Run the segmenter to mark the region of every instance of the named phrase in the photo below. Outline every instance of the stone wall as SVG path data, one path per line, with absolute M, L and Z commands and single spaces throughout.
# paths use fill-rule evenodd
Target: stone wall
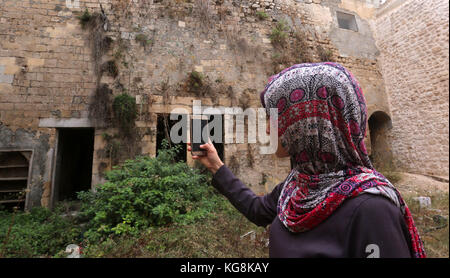
M 289 27 L 290 33 L 301 32 L 305 50 L 309 62 L 323 61 L 317 51 L 319 46 L 328 51 L 331 59 L 346 66 L 360 82 L 368 104 L 369 114 L 380 110 L 390 115 L 383 79 L 377 61 L 379 53 L 369 25 L 370 19 L 379 1 L 335 0 L 294 1 L 280 0 L 249 1 L 163 0 L 130 1 L 126 0 L 74 1 L 56 0 L 28 1 L 0 0 L 0 133 L 7 132 L 8 143 L 0 142 L 0 148 L 19 148 L 30 144 L 45 162 L 39 170 L 33 171 L 32 198 L 45 207 L 50 204 L 52 167 L 55 155 L 57 127 L 95 127 L 93 174 L 93 185 L 102 181 L 102 173 L 111 167 L 111 160 L 105 155 L 106 137 L 118 133 L 116 128 L 99 124 L 89 116 L 89 108 L 99 84 L 107 84 L 114 95 L 126 92 L 136 97 L 139 115 L 136 124 L 138 135 L 135 150 L 142 154 L 156 155 L 156 115 L 178 106 L 189 108 L 192 99 L 199 99 L 208 105 L 260 107 L 259 94 L 270 75 L 289 65 L 274 61 L 279 52 L 271 43 L 270 35 L 277 22 L 284 20 Z M 262 155 L 257 151 L 258 144 L 225 144 L 225 163 L 238 162 L 236 174 L 258 194 L 267 192 L 284 179 L 291 168 L 289 159 L 278 159 L 273 155 Z M 103 12 L 107 19 L 104 35 L 112 40 L 112 47 L 100 56 L 94 56 L 90 31 L 82 29 L 78 18 L 87 8 L 91 14 Z M 336 11 L 342 11 L 355 15 L 360 31 L 356 32 L 337 28 Z M 203 75 L 207 89 L 199 93 L 190 92 L 186 86 L 189 73 L 195 70 Z M 117 76 L 98 75 L 94 66 L 112 60 L 117 64 Z M 27 144 L 10 134 L 23 134 L 24 130 L 30 137 Z M 296 58 L 298 52 L 292 52 L 289 63 L 307 62 Z M 258 17 L 258 12 L 267 14 L 267 18 Z M 295 45 L 295 36 L 289 36 L 291 43 Z M 367 136 L 367 148 L 370 149 L 370 140 Z M 288 45 L 284 50 L 291 51 Z
M 381 7 L 373 21 L 373 26 L 377 44 L 380 51 L 379 60 L 390 104 L 393 130 L 390 134 L 391 148 L 397 166 L 408 171 L 427 174 L 449 176 L 449 170 L 449 73 L 449 1 L 433 0 L 428 1 L 414 0 L 406 1 L 388 1 Z

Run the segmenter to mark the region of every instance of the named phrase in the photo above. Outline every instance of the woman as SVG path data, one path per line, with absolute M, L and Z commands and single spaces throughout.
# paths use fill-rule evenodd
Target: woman
M 364 144 L 367 116 L 365 100 L 359 85 L 351 73 L 337 63 L 323 63 L 294 65 L 271 77 L 260 98 L 269 115 L 269 108 L 278 108 L 278 133 L 279 143 L 276 153 L 278 157 L 290 156 L 293 163 L 293 168 L 286 179 L 265 196 L 258 197 L 238 179 L 232 173 L 220 159 L 211 143 L 201 145 L 208 153 L 203 157 L 193 156 L 193 160 L 198 160 L 213 173 L 213 185 L 242 213 L 252 222 L 263 227 L 271 223 L 269 253 L 271 257 L 425 257 L 425 252 L 409 210 L 399 193 L 387 179 L 373 168 Z

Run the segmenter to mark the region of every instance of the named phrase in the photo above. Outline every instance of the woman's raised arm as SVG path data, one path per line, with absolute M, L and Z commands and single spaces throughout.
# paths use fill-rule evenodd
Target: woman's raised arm
M 198 160 L 213 173 L 213 186 L 219 190 L 232 204 L 236 208 L 249 220 L 259 226 L 265 226 L 271 223 L 277 214 L 277 206 L 282 184 L 277 185 L 272 192 L 263 196 L 258 196 L 235 176 L 231 171 L 220 159 L 215 148 L 211 142 L 199 146 L 206 151 L 206 156 L 192 156 L 193 160 Z M 191 151 L 191 144 L 188 142 L 188 151 Z
M 271 192 L 263 196 L 258 196 L 240 180 L 234 175 L 226 165 L 222 165 L 213 176 L 213 186 L 219 190 L 232 204 L 237 209 L 248 219 L 255 224 L 259 226 L 266 226 L 273 221 L 277 214 L 277 206 L 278 200 L 282 187 L 282 183 L 278 184 Z

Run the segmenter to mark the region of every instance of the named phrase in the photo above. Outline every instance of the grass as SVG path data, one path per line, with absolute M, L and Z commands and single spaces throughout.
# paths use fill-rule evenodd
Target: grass
M 268 248 L 266 244 L 268 237 L 268 231 L 264 228 L 258 227 L 249 221 L 227 202 L 225 207 L 203 221 L 193 224 L 174 224 L 162 227 L 156 227 L 145 230 L 138 236 L 123 236 L 110 238 L 106 240 L 83 248 L 83 256 L 88 257 L 127 258 L 147 257 L 154 258 L 164 258 L 183 257 L 187 258 L 204 257 L 268 257 Z M 433 258 L 449 258 L 449 235 L 448 220 L 449 198 L 448 192 L 437 192 L 431 196 L 432 204 L 431 209 L 421 209 L 412 198 L 422 194 L 402 194 L 412 213 L 414 220 L 424 244 L 428 257 Z M 55 224 L 50 227 L 48 221 L 58 219 L 57 223 L 61 223 L 60 219 L 49 214 L 45 216 L 46 221 L 38 226 L 33 222 L 28 223 L 29 214 L 18 212 L 12 233 L 24 233 L 25 237 L 33 237 L 38 247 L 31 247 L 29 241 L 10 242 L 9 253 L 3 254 L 7 257 L 65 257 L 64 249 L 70 242 L 64 242 L 75 236 L 75 234 L 64 239 L 65 235 L 61 234 L 56 242 L 48 237 L 49 229 L 56 230 L 66 233 L 78 228 L 71 228 L 65 224 Z M 5 228 L 1 233 L 6 233 L 10 217 L 3 213 L 2 217 L 5 222 Z M 250 235 L 240 238 L 245 234 L 254 230 L 254 240 Z M 47 248 L 44 242 L 51 243 Z M 32 232 L 28 227 L 35 227 Z M 40 221 L 42 219 L 34 217 Z
M 203 257 L 213 258 L 220 257 L 268 257 L 268 229 L 255 226 L 240 213 L 220 194 L 217 198 L 209 199 L 210 203 L 203 208 L 209 212 L 199 221 L 173 222 L 157 227 L 143 228 L 134 234 L 124 233 L 117 235 L 113 234 L 104 240 L 89 242 L 83 234 L 86 223 L 72 216 L 61 217 L 61 214 L 76 210 L 79 205 L 75 202 L 57 206 L 54 212 L 41 208 L 36 208 L 29 212 L 21 212 L 11 213 L 0 209 L 0 257 L 63 257 L 68 256 L 64 252 L 66 246 L 72 243 L 81 244 L 84 257 L 104 257 L 135 258 L 140 257 L 161 258 L 182 257 L 186 258 Z M 420 235 L 424 243 L 425 250 L 429 258 L 449 258 L 449 229 L 448 225 L 449 207 L 449 191 L 429 189 L 432 184 L 426 184 L 422 182 L 414 184 L 407 184 L 392 165 L 384 163 L 385 167 L 377 168 L 397 187 L 411 211 L 414 220 Z M 431 197 L 431 208 L 422 209 L 413 197 L 426 196 Z M 231 156 L 228 167 L 236 166 L 236 156 Z M 112 137 L 105 133 L 104 139 Z
M 131 258 L 145 257 L 150 258 L 169 258 L 182 257 L 187 258 L 206 257 L 210 258 L 225 257 L 229 258 L 238 257 L 268 257 L 268 248 L 265 241 L 269 238 L 266 230 L 251 223 L 227 202 L 228 204 L 225 210 L 219 211 L 204 221 L 194 224 L 185 225 L 181 224 L 175 224 L 168 226 L 150 228 L 143 232 L 137 237 L 125 236 L 112 238 L 95 245 L 88 246 L 83 250 L 86 257 Z M 250 236 L 240 237 L 250 231 L 255 231 L 254 240 Z
M 424 244 L 424 247 L 428 257 L 433 258 L 449 258 L 449 229 L 448 225 L 449 207 L 449 193 L 441 190 L 427 190 L 425 184 L 414 184 L 402 185 L 402 175 L 396 167 L 391 159 L 385 159 L 382 163 L 376 157 L 373 159 L 375 168 L 387 178 L 399 191 L 404 199 L 410 210 L 419 233 Z M 431 207 L 426 209 L 420 207 L 418 203 L 413 197 L 426 196 L 431 198 Z
M 449 258 L 449 229 L 448 225 L 449 203 L 449 196 L 448 192 L 437 191 L 430 196 L 431 200 L 431 208 L 424 209 L 420 207 L 418 203 L 412 198 L 419 196 L 424 196 L 424 194 L 416 194 L 406 193 L 402 195 L 409 208 L 413 217 L 416 226 L 424 244 L 424 248 L 429 258 Z

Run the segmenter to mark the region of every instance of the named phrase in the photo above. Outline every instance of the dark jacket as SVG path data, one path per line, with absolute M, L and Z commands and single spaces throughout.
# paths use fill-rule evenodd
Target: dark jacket
M 300 233 L 292 233 L 283 225 L 277 216 L 277 204 L 283 183 L 278 184 L 271 193 L 261 196 L 256 195 L 236 177 L 224 164 L 213 176 L 213 186 L 219 190 L 238 210 L 252 222 L 259 226 L 266 226 L 270 223 L 269 253 L 270 257 L 292 257 L 303 258 L 332 257 L 336 258 L 349 257 L 363 258 L 368 257 L 411 257 L 411 242 L 408 230 L 401 212 L 391 201 L 384 197 L 367 193 L 358 196 L 347 200 L 329 217 L 312 230 Z

